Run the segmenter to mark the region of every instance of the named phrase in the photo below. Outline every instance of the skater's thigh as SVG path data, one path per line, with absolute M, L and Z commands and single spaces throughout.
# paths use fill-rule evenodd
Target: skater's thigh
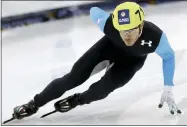
M 103 88 L 107 88 L 111 90 L 111 91 L 117 88 L 121 87 L 130 81 L 133 77 L 137 71 L 141 69 L 144 63 L 145 59 L 145 58 L 137 60 L 132 60 L 131 62 L 130 58 L 126 63 L 121 62 L 123 63 L 118 62 L 114 63 L 113 66 L 110 67 L 105 74 L 101 79 L 99 84 L 104 86 L 100 87 Z
M 110 45 L 110 39 L 105 36 L 98 41 L 86 52 L 77 60 L 73 66 L 71 72 L 69 73 L 78 76 L 82 76 L 86 78 L 101 71 L 107 67 L 109 63 L 108 60 L 108 55 L 110 55 L 106 52 L 109 52 L 107 47 L 111 46 Z

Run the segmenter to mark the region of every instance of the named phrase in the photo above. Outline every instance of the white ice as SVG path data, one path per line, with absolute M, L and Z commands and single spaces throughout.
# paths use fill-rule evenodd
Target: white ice
M 147 19 L 153 22 L 163 29 L 167 35 L 172 46 L 176 53 L 176 61 L 175 84 L 173 91 L 176 102 L 182 111 L 182 115 L 171 115 L 166 104 L 160 110 L 158 106 L 163 87 L 162 64 L 161 58 L 155 54 L 150 54 L 144 66 L 127 85 L 121 88 L 116 90 L 105 99 L 100 101 L 94 102 L 90 105 L 80 106 L 73 110 L 64 114 L 58 113 L 52 115 L 42 119 L 41 120 L 40 116 L 52 110 L 54 102 L 75 93 L 84 91 L 94 82 L 100 78 L 104 73 L 104 71 L 92 77 L 80 86 L 67 92 L 60 98 L 52 101 L 40 109 L 37 114 L 19 121 L 15 120 L 7 124 L 10 125 L 187 125 L 187 45 L 186 31 L 187 23 L 187 1 L 176 3 L 145 7 L 145 11 L 147 12 Z M 62 76 L 70 70 L 74 62 L 103 35 L 97 26 L 93 24 L 88 16 L 80 16 L 72 19 L 62 20 L 25 27 L 4 31 L 2 37 L 3 44 L 2 45 L 2 119 L 3 121 L 10 118 L 14 107 L 28 102 L 33 96 L 41 91 L 53 79 Z

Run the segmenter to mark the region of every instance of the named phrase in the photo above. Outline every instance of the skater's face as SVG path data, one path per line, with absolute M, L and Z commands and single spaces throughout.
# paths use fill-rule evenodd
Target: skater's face
M 143 27 L 143 24 L 140 25 L 140 26 L 131 30 L 124 31 L 120 31 L 120 35 L 122 39 L 127 46 L 131 46 L 135 44 L 135 43 L 141 35 Z

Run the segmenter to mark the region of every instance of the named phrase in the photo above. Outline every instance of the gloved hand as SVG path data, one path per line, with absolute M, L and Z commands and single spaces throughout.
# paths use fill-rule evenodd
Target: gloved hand
M 164 90 L 161 97 L 160 103 L 158 107 L 161 108 L 162 108 L 162 107 L 165 101 L 167 103 L 171 114 L 173 115 L 175 111 L 176 112 L 180 114 L 181 114 L 181 112 L 178 108 L 174 100 L 172 90 L 172 86 L 166 86 L 165 85 Z

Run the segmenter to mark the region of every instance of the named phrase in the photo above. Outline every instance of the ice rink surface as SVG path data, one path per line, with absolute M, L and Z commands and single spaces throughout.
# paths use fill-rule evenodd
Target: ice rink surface
M 121 88 L 116 90 L 105 99 L 88 105 L 80 106 L 73 110 L 64 114 L 58 113 L 49 116 L 45 118 L 41 119 L 40 116 L 52 110 L 54 102 L 75 93 L 84 91 L 94 82 L 98 80 L 104 73 L 104 71 L 92 77 L 80 86 L 67 92 L 60 98 L 49 103 L 39 110 L 37 114 L 19 121 L 15 120 L 7 124 L 10 125 L 187 125 L 187 41 L 186 35 L 187 21 L 187 1 L 153 6 L 146 6 L 145 9 L 147 17 L 146 20 L 151 21 L 159 26 L 167 35 L 172 47 L 175 51 L 176 57 L 176 67 L 173 92 L 176 102 L 183 113 L 180 115 L 177 114 L 171 115 L 166 104 L 160 110 L 158 107 L 163 87 L 162 64 L 161 58 L 155 54 L 150 54 L 143 67 L 128 84 Z M 97 26 L 93 24 L 88 16 L 79 16 L 71 19 L 55 21 L 47 23 L 32 25 L 34 26 L 23 27 L 5 31 L 2 34 L 2 117 L 2 121 L 10 118 L 14 107 L 26 103 L 33 98 L 33 96 L 41 91 L 53 79 L 62 76 L 70 70 L 74 62 L 103 35 Z

